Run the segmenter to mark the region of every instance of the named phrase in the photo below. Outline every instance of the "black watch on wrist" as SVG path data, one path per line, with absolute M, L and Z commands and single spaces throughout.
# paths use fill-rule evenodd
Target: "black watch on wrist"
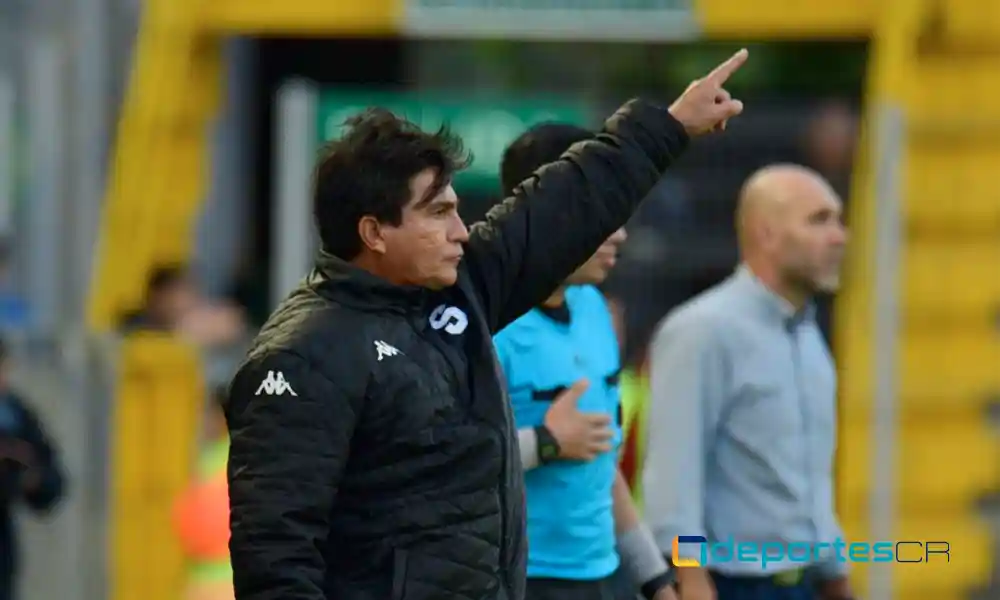
M 643 584 L 640 589 L 641 595 L 647 600 L 653 600 L 660 590 L 666 587 L 676 585 L 676 580 L 674 570 L 670 569 L 651 579 Z
M 537 453 L 540 464 L 545 464 L 555 460 L 560 456 L 560 448 L 559 443 L 547 427 L 543 425 L 539 425 L 534 428 L 537 445 Z

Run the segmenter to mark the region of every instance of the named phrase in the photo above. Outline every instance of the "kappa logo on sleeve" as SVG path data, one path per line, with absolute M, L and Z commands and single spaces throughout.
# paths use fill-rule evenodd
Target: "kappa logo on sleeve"
M 293 396 L 297 395 L 285 378 L 282 372 L 268 371 L 267 376 L 258 388 L 255 395 L 281 396 L 287 393 Z

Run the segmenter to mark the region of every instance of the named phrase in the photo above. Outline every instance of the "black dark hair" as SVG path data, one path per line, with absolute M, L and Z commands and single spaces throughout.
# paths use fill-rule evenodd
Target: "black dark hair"
M 432 196 L 449 184 L 454 174 L 471 164 L 471 155 L 465 151 L 461 140 L 444 125 L 435 133 L 423 132 L 417 125 L 384 109 L 372 108 L 345 121 L 346 131 L 340 138 L 324 145 L 315 171 L 314 192 L 314 214 L 323 250 L 345 260 L 354 259 L 361 251 L 361 241 L 357 229 L 358 222 L 365 216 L 372 216 L 380 222 L 398 226 L 401 222 L 403 209 L 411 198 L 410 183 L 415 176 L 427 169 L 436 170 L 436 180 L 430 192 Z
M 546 122 L 532 126 L 511 143 L 504 152 L 500 169 L 504 196 L 510 196 L 516 186 L 531 176 L 537 169 L 558 159 L 575 143 L 593 138 L 595 133 L 571 124 L 552 122 Z
M 188 275 L 188 270 L 186 266 L 181 264 L 164 264 L 155 267 L 148 278 L 146 292 L 148 300 L 152 298 L 173 286 L 185 280 Z

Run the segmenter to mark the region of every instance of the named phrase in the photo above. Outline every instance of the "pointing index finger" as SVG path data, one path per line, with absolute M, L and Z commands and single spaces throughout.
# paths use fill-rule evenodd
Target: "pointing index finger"
M 745 48 L 740 50 L 727 60 L 715 68 L 705 79 L 711 81 L 717 85 L 721 86 L 745 63 L 748 58 L 748 52 Z

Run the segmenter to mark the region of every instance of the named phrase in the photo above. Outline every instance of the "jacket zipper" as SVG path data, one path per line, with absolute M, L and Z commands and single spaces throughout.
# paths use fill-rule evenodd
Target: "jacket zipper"
M 490 427 L 499 437 L 501 446 L 501 459 L 500 482 L 497 495 L 500 513 L 499 533 L 500 545 L 500 561 L 502 566 L 509 567 L 508 563 L 510 554 L 509 548 L 511 535 L 507 532 L 509 525 L 507 515 L 507 483 L 510 446 L 509 441 L 502 428 L 492 423 L 487 423 Z M 426 334 L 411 323 L 411 327 L 419 337 L 430 343 L 444 358 L 450 369 L 455 381 L 462 382 L 459 372 L 449 354 L 452 350 L 446 343 L 436 336 Z M 473 364 L 471 360 L 466 366 L 467 372 L 465 386 L 460 386 L 460 396 L 466 403 L 467 407 L 471 412 L 473 377 Z M 504 577 L 505 568 L 501 573 L 500 583 L 505 589 L 507 598 L 513 598 L 513 590 L 510 584 L 509 577 Z M 508 408 L 503 406 L 503 414 L 506 421 Z M 501 401 L 505 401 L 501 390 Z
M 508 465 L 509 461 L 510 445 L 506 435 L 500 427 L 493 427 L 500 439 L 502 450 L 501 471 L 500 484 L 498 490 L 498 501 L 500 512 L 500 518 L 499 531 L 501 543 L 500 552 L 500 561 L 504 568 L 501 572 L 501 585 L 505 588 L 507 597 L 513 600 L 513 590 L 510 584 L 510 547 L 512 535 L 508 530 L 509 526 L 507 511 L 507 498 L 509 469 Z
M 500 562 L 502 569 L 499 575 L 499 583 L 504 589 L 506 598 L 513 600 L 514 596 L 510 580 L 511 533 L 508 515 L 508 483 L 511 446 L 508 436 L 502 427 L 490 421 L 488 424 L 498 437 L 501 448 L 501 464 L 497 496 L 499 512 L 499 521 L 498 531 L 500 542 Z M 505 423 L 513 422 L 506 396 L 502 384 L 497 390 L 501 405 L 501 416 Z M 485 351 L 490 359 L 490 375 L 494 374 L 492 348 L 486 346 Z M 483 372 L 483 379 L 490 380 L 495 379 Z

